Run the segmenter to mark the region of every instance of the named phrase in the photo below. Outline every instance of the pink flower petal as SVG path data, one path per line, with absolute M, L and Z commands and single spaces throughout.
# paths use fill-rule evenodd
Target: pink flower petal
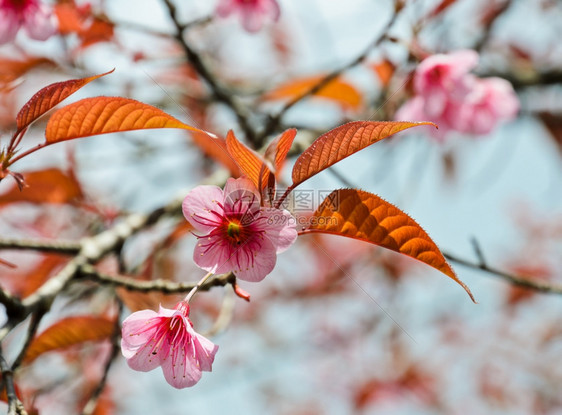
M 136 352 L 136 348 L 146 343 L 152 336 L 156 330 L 156 327 L 149 330 L 146 329 L 154 325 L 154 320 L 158 320 L 160 318 L 158 314 L 152 310 L 143 310 L 134 313 L 124 320 L 122 326 L 122 345 L 125 344 L 124 354 L 132 355 Z
M 233 256 L 235 258 L 229 262 L 234 266 L 233 270 L 237 278 L 251 282 L 258 282 L 262 280 L 274 269 L 276 262 L 276 248 L 269 239 L 265 238 L 259 241 L 259 248 L 247 249 L 247 247 L 243 247 L 235 251 Z
M 263 18 L 264 20 L 263 14 L 258 11 L 260 10 L 251 9 L 248 7 L 241 11 L 241 15 L 242 25 L 247 32 L 253 33 L 258 32 L 263 26 Z
M 234 216 L 243 215 L 242 223 L 247 223 L 253 220 L 259 215 L 260 205 L 260 196 L 258 191 L 250 180 L 244 177 L 242 177 L 237 179 L 229 178 L 225 184 L 224 193 L 224 211 L 227 216 Z
M 183 214 L 190 224 L 199 232 L 208 233 L 217 226 L 217 213 L 222 215 L 224 211 L 221 206 L 224 202 L 222 190 L 216 186 L 209 186 L 206 185 L 197 187 L 188 193 L 182 204 Z
M 162 361 L 162 371 L 167 382 L 172 386 L 179 389 L 195 385 L 202 378 L 202 372 L 194 353 L 193 344 L 190 342 L 181 347 L 177 346 L 173 347 L 169 347 L 168 352 Z
M 196 336 L 194 342 L 196 355 L 199 357 L 199 361 L 202 371 L 211 371 L 215 356 L 218 350 L 218 345 L 216 345 L 209 340 L 203 336 L 193 331 L 192 335 Z
M 13 41 L 16 37 L 18 31 L 21 25 L 19 18 L 16 13 L 9 9 L 0 9 L 0 45 Z
M 197 266 L 209 272 L 218 273 L 223 273 L 230 272 L 232 269 L 230 263 L 232 255 L 232 250 L 229 242 L 224 240 L 220 235 L 214 235 L 212 236 L 204 237 L 199 239 L 194 251 L 193 259 Z
M 221 0 L 217 6 L 216 11 L 217 14 L 221 17 L 226 17 L 233 13 L 236 9 L 237 6 L 235 1 L 229 0 Z
M 57 23 L 55 18 L 50 9 L 46 5 L 40 4 L 34 12 L 28 12 L 24 14 L 24 27 L 30 38 L 43 41 L 55 34 L 57 30 Z
M 262 211 L 263 221 L 259 221 L 264 224 L 261 229 L 265 231 L 265 235 L 277 248 L 276 253 L 278 254 L 286 250 L 296 241 L 298 234 L 296 228 L 296 223 L 295 219 L 287 210 L 273 209 L 263 209 Z

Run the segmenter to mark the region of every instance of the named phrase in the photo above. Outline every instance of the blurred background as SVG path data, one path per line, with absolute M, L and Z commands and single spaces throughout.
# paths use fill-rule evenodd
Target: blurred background
M 157 106 L 183 121 L 224 137 L 229 129 L 257 150 L 288 127 L 299 131 L 282 177 L 289 184 L 292 161 L 318 136 L 337 125 L 356 120 L 393 120 L 397 110 L 417 93 L 413 81 L 415 68 L 428 56 L 468 49 L 478 52 L 479 62 L 473 73 L 480 78 L 497 76 L 511 82 L 520 104 L 517 118 L 498 123 L 490 133 L 475 135 L 452 130 L 439 139 L 423 128 L 400 134 L 363 150 L 303 184 L 300 191 L 313 194 L 313 209 L 330 190 L 352 186 L 375 193 L 414 217 L 446 254 L 469 263 L 450 262 L 479 302 L 474 305 L 460 286 L 428 266 L 375 246 L 335 236 L 304 235 L 279 258 L 275 270 L 261 284 L 239 283 L 252 296 L 249 304 L 233 297 L 229 286 L 198 295 L 191 310 L 195 326 L 200 333 L 226 321 L 211 339 L 220 347 L 212 370 L 195 387 L 177 391 L 165 382 L 160 369 L 147 373 L 133 372 L 119 355 L 112 365 L 95 414 L 184 413 L 223 414 L 562 414 L 562 296 L 516 286 L 500 275 L 477 269 L 485 266 L 557 288 L 562 284 L 562 30 L 562 3 L 554 0 L 361 1 L 279 0 L 279 21 L 265 20 L 259 32 L 247 32 L 236 16 L 217 17 L 215 1 L 71 1 L 46 2 L 58 18 L 58 32 L 45 41 L 30 40 L 22 30 L 15 40 L 0 46 L 0 126 L 3 147 L 14 130 L 17 111 L 38 90 L 49 83 L 102 73 L 115 68 L 115 72 L 83 88 L 66 102 L 97 95 L 126 96 Z M 0 238 L 41 238 L 73 240 L 105 230 L 129 212 L 150 212 L 201 183 L 225 179 L 229 173 L 223 156 L 196 136 L 180 130 L 149 130 L 97 136 L 54 145 L 17 162 L 11 169 L 24 174 L 30 186 L 21 193 L 9 177 L 0 183 Z M 77 414 L 99 382 L 111 348 L 109 339 L 47 353 L 17 371 L 16 382 L 27 406 L 43 414 Z M 195 240 L 180 217 L 166 219 L 127 241 L 119 257 L 105 259 L 97 268 L 147 279 L 196 281 L 204 274 L 191 262 Z M 0 285 L 15 295 L 27 297 L 67 262 L 67 255 L 1 250 L 1 258 L 18 266 L 0 269 Z M 114 289 L 85 283 L 70 286 L 41 322 L 39 333 L 61 318 L 76 315 L 116 315 Z M 179 297 L 116 290 L 125 307 L 121 319 L 137 309 L 173 306 Z M 6 356 L 14 357 L 26 331 L 26 323 L 12 332 L 5 342 Z M 26 149 L 41 141 L 48 116 L 33 125 L 22 143 Z M 331 84 L 284 110 L 284 106 L 322 80 L 328 74 L 338 75 Z M 201 64 L 231 100 L 217 99 L 217 90 L 201 72 Z M 169 9 L 174 4 L 176 22 L 188 25 L 180 42 Z

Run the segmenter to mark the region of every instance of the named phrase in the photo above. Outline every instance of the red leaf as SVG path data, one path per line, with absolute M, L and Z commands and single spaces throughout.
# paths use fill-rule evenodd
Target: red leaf
M 393 205 L 373 194 L 355 189 L 341 189 L 333 192 L 326 198 L 313 215 L 317 220 L 312 220 L 310 226 L 300 233 L 318 232 L 344 236 L 374 244 L 416 259 L 440 271 L 451 278 L 463 287 L 473 301 L 474 299 L 469 289 L 456 275 L 437 246 L 422 228 L 413 219 Z
M 115 69 L 102 74 L 84 78 L 54 83 L 45 87 L 36 93 L 22 108 L 17 115 L 16 119 L 18 132 L 23 130 L 42 115 L 51 109 L 69 96 L 77 91 L 90 82 L 113 72 Z
M 7 204 L 18 202 L 25 202 L 37 204 L 41 203 L 62 204 L 70 203 L 83 198 L 83 194 L 80 186 L 75 177 L 55 168 L 47 169 L 25 173 L 25 180 L 26 186 L 21 192 L 15 184 L 8 192 L 0 195 L 0 207 Z
M 48 144 L 95 135 L 135 130 L 163 128 L 178 128 L 210 134 L 186 124 L 157 108 L 141 102 L 130 99 L 118 97 L 95 97 L 81 100 L 57 110 L 50 118 L 45 131 L 47 145 Z
M 403 130 L 420 125 L 432 125 L 436 127 L 434 123 L 424 122 L 383 122 L 357 121 L 345 124 L 327 132 L 314 141 L 297 159 L 292 172 L 293 188 L 323 170 L 372 144 Z
M 48 328 L 32 341 L 28 349 L 24 359 L 24 363 L 28 364 L 44 353 L 56 350 L 60 350 L 86 342 L 93 341 L 101 341 L 110 338 L 114 332 L 115 328 L 115 322 L 104 317 L 79 316 L 66 318 L 54 324 Z

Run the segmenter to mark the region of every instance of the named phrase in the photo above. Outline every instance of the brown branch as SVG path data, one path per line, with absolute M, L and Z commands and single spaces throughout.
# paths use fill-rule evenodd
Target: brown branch
M 476 263 L 444 252 L 444 256 L 449 260 L 458 264 L 474 269 L 483 271 L 487 273 L 503 279 L 513 284 L 545 293 L 562 295 L 562 285 L 549 283 L 544 281 L 540 281 L 511 274 L 506 272 L 489 266 L 484 263 Z
M 377 34 L 375 38 L 359 56 L 340 68 L 333 71 L 327 75 L 311 88 L 297 96 L 285 104 L 277 114 L 270 116 L 264 129 L 258 136 L 258 142 L 262 141 L 268 136 L 276 131 L 280 125 L 284 115 L 295 105 L 306 98 L 315 94 L 346 71 L 362 63 L 373 49 L 380 45 L 382 41 L 386 39 L 388 31 L 394 23 L 399 13 L 395 11 L 381 34 Z
M 53 240 L 23 240 L 8 238 L 2 238 L 0 241 L 0 249 L 15 250 L 31 250 L 64 254 L 74 255 L 79 252 L 81 247 L 78 242 Z
M 25 413 L 23 406 L 18 398 L 16 393 L 15 388 L 13 377 L 13 371 L 8 364 L 3 356 L 2 348 L 0 343 L 0 368 L 2 375 L 2 387 L 6 390 L 6 394 L 8 402 L 8 410 L 7 414 L 10 415 L 22 414 Z
M 148 215 L 140 214 L 131 214 L 113 227 L 95 236 L 83 239 L 79 242 L 80 249 L 76 256 L 66 264 L 64 268 L 51 278 L 32 294 L 21 301 L 21 307 L 16 306 L 18 312 L 11 316 L 7 325 L 0 330 L 0 340 L 4 338 L 11 328 L 20 323 L 30 314 L 39 310 L 48 310 L 55 298 L 73 279 L 79 275 L 80 270 L 83 266 L 96 263 L 107 255 L 118 250 L 129 237 L 141 230 L 155 223 L 166 214 L 174 214 L 181 211 L 181 199 L 172 201 L 169 205 L 155 210 Z M 9 300 L 5 293 L 0 295 L 0 299 Z M 14 306 L 16 301 L 8 304 Z
M 12 370 L 16 370 L 22 363 L 28 349 L 37 332 L 41 320 L 45 314 L 46 310 L 37 310 L 32 314 L 31 318 L 27 332 L 24 344 L 21 349 L 17 357 L 12 366 Z
M 110 275 L 98 272 L 93 266 L 86 265 L 81 268 L 79 272 L 81 276 L 88 279 L 101 284 L 122 287 L 130 291 L 145 292 L 150 292 L 157 291 L 166 294 L 182 293 L 189 292 L 198 282 L 185 283 L 168 281 L 159 279 L 150 281 L 139 281 L 130 277 L 115 275 Z M 224 286 L 235 282 L 235 276 L 231 273 L 214 276 L 202 285 L 200 290 L 206 291 L 213 287 L 220 286 Z
M 112 349 L 105 365 L 102 377 L 100 381 L 92 393 L 89 399 L 83 409 L 81 415 L 90 415 L 94 413 L 100 397 L 105 387 L 111 366 L 119 355 L 120 349 L 120 344 L 119 340 L 121 335 L 121 329 L 120 318 L 123 308 L 123 304 L 117 297 L 118 309 L 115 322 L 115 327 L 111 339 Z
M 197 52 L 189 45 L 184 36 L 184 32 L 190 26 L 179 23 L 176 7 L 170 0 L 163 0 L 168 9 L 170 17 L 176 29 L 175 39 L 179 42 L 188 60 L 197 72 L 206 82 L 212 91 L 214 98 L 230 107 L 235 114 L 239 124 L 248 139 L 254 146 L 259 147 L 259 143 L 256 139 L 256 135 L 248 120 L 248 116 L 247 109 L 242 107 L 233 97 L 231 93 L 219 83 Z

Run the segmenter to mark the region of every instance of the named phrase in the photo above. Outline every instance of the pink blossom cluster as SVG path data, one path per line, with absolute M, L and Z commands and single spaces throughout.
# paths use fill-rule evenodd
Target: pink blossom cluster
M 194 261 L 200 267 L 209 272 L 174 310 L 161 307 L 158 313 L 151 310 L 143 310 L 134 313 L 123 321 L 121 349 L 130 367 L 139 371 L 149 371 L 161 365 L 166 381 L 178 389 L 195 385 L 200 379 L 203 371 L 210 371 L 218 347 L 194 330 L 190 320 L 188 303 L 197 290 L 211 275 L 232 272 L 240 279 L 257 282 L 261 280 L 274 269 L 277 254 L 287 249 L 297 239 L 296 222 L 287 210 L 262 207 L 260 193 L 249 179 L 243 177 L 238 179 L 228 179 L 224 189 L 214 186 L 198 186 L 187 195 L 183 203 L 183 213 L 195 230 L 200 233 L 194 255 Z
M 472 50 L 461 50 L 448 54 L 439 54 L 431 56 L 422 61 L 414 75 L 414 88 L 415 96 L 404 104 L 396 113 L 395 120 L 406 120 L 431 121 L 439 125 L 439 131 L 433 130 L 436 139 L 443 140 L 449 132 L 454 131 L 467 134 L 482 135 L 490 133 L 499 123 L 514 119 L 519 109 L 519 101 L 510 83 L 503 79 L 495 77 L 487 78 L 480 78 L 469 72 L 478 64 L 478 54 Z
M 280 9 L 276 0 L 220 0 L 216 10 L 217 15 L 221 17 L 226 17 L 232 14 L 238 14 L 245 30 L 252 33 L 260 30 L 263 26 L 266 20 L 277 21 L 280 16 Z
M 0 0 L 0 44 L 4 44 L 14 40 L 20 28 L 24 29 L 30 38 L 38 40 L 46 40 L 56 32 L 57 28 L 56 20 L 50 8 L 38 0 Z

